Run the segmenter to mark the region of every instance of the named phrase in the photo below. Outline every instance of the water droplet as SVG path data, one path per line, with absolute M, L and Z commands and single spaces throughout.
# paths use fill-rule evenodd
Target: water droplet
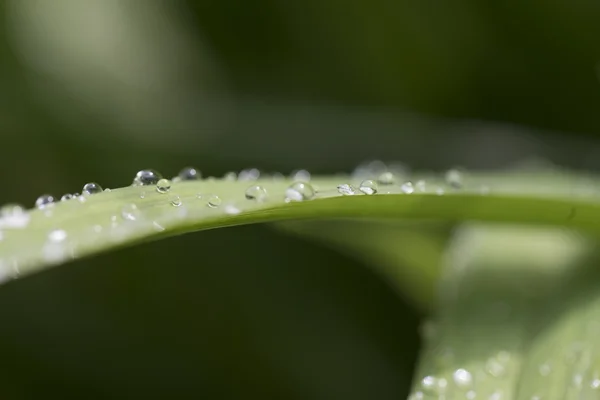
M 391 185 L 395 183 L 395 177 L 393 173 L 389 171 L 387 171 L 380 174 L 377 179 L 377 182 L 382 185 Z
M 77 192 L 73 193 L 73 198 L 79 197 L 81 195 Z
M 106 188 L 105 187 L 104 192 L 110 192 L 113 191 L 109 188 Z
M 597 377 L 593 379 L 590 384 L 590 387 L 595 390 L 599 390 L 600 388 L 600 378 L 598 377 Z
M 179 196 L 175 195 L 177 196 L 173 196 L 170 201 L 171 205 L 175 207 L 180 207 L 182 204 L 182 202 Z
M 572 386 L 579 389 L 582 387 L 583 381 L 583 375 L 578 373 L 577 373 L 572 376 Z
M 460 388 L 467 388 L 471 387 L 473 379 L 471 373 L 465 369 L 462 368 L 456 369 L 453 374 L 453 379 L 455 384 Z
M 51 231 L 48 235 L 48 239 L 53 242 L 58 243 L 63 241 L 67 239 L 67 235 L 66 231 L 59 229 Z
M 440 188 L 437 188 L 436 190 L 436 194 L 439 196 L 444 195 L 445 193 L 444 189 Z
M 461 172 L 457 169 L 452 169 L 448 171 L 447 171 L 445 175 L 445 179 L 447 184 L 451 187 L 455 189 L 459 189 L 462 188 L 463 184 L 463 180 Z
M 300 201 L 311 200 L 315 196 L 315 192 L 313 188 L 309 183 L 301 182 L 295 182 L 287 189 L 285 193 L 286 201 Z
M 356 193 L 355 189 L 350 185 L 348 184 L 344 184 L 337 186 L 337 189 L 340 194 L 345 195 L 355 195 Z
M 234 172 L 228 172 L 224 175 L 223 179 L 226 181 L 233 181 L 237 180 L 237 174 Z
M 53 205 L 55 200 L 53 196 L 45 194 L 46 195 L 39 196 L 35 203 L 35 206 L 40 209 Z
M 201 172 L 195 168 L 193 167 L 185 167 L 179 172 L 178 177 L 179 178 L 183 181 L 198 180 L 201 178 Z
M 0 227 L 4 228 L 19 229 L 24 228 L 29 224 L 30 216 L 22 206 L 18 204 L 7 204 L 0 208 Z
M 425 376 L 421 381 L 421 386 L 425 392 L 432 393 L 437 393 L 438 385 L 437 379 L 433 376 L 429 375 L 430 376 Z
M 207 205 L 212 208 L 216 208 L 220 206 L 222 202 L 222 201 L 219 196 L 215 195 L 210 195 L 207 201 Z
M 136 176 L 134 178 L 132 185 L 135 186 L 139 186 L 156 185 L 161 178 L 162 180 L 162 175 L 158 172 L 151 169 L 144 169 L 146 170 L 141 170 L 137 172 Z
M 145 192 L 141 192 L 140 195 L 140 199 L 144 199 L 146 195 L 146 194 Z
M 132 203 L 131 203 L 124 206 L 121 211 L 121 215 L 123 219 L 131 221 L 134 221 L 140 218 L 141 213 L 136 204 Z
M 91 183 L 87 183 L 83 186 L 82 193 L 84 195 L 91 195 L 99 193 L 103 191 L 102 187 L 98 184 L 94 182 L 89 182 Z
M 505 366 L 495 357 L 491 357 L 486 363 L 485 369 L 487 373 L 493 377 L 497 378 L 502 377 L 505 373 L 506 370 Z
M 67 201 L 73 199 L 73 195 L 71 194 L 65 194 L 61 197 L 61 201 Z
M 406 194 L 412 194 L 414 191 L 414 187 L 412 183 L 413 182 L 406 182 L 401 185 L 401 191 Z
M 425 192 L 426 190 L 426 183 L 424 180 L 420 180 L 415 183 L 415 187 L 418 192 Z
M 465 398 L 469 400 L 473 400 L 476 399 L 476 392 L 474 390 L 470 390 L 465 394 Z
M 503 392 L 499 390 L 497 390 L 490 395 L 488 399 L 491 400 L 501 400 L 503 397 Z
M 250 168 L 252 169 L 246 169 L 241 171 L 238 176 L 238 180 L 243 181 L 251 181 L 256 180 L 258 179 L 260 175 L 260 171 L 259 170 L 255 168 Z
M 224 208 L 225 213 L 229 215 L 236 215 L 241 213 L 241 211 L 239 208 L 232 204 L 226 204 Z
M 251 200 L 255 200 L 261 202 L 266 200 L 267 198 L 267 192 L 265 188 L 259 185 L 253 185 L 246 189 L 245 195 L 246 199 Z
M 299 181 L 306 181 L 304 182 L 310 181 L 311 177 L 311 175 L 309 171 L 305 170 L 299 170 L 292 172 L 291 177 L 292 180 Z
M 156 191 L 159 193 L 163 194 L 169 192 L 171 188 L 171 181 L 163 178 L 158 181 L 156 187 Z
M 363 180 L 359 186 L 359 190 L 363 193 L 367 195 L 373 195 L 377 193 L 378 187 L 377 183 L 375 181 L 371 180 Z

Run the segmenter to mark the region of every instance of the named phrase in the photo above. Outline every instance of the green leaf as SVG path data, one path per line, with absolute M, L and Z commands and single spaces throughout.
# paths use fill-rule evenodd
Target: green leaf
M 411 397 L 415 399 L 454 398 L 513 399 L 596 399 L 600 392 L 600 347 L 597 343 L 600 331 L 600 293 L 597 289 L 598 273 L 597 240 L 570 230 L 511 226 L 488 226 L 471 223 L 457 231 L 447 253 L 438 294 L 436 311 L 432 319 L 423 325 L 422 333 L 425 344 Z
M 286 192 L 292 182 L 268 178 L 252 182 L 209 179 L 174 183 L 168 193 L 158 193 L 154 186 L 131 186 L 78 198 L 21 214 L 5 208 L 0 225 L 4 237 L 0 244 L 0 266 L 4 277 L 18 277 L 73 259 L 141 242 L 198 230 L 244 224 L 299 219 L 409 219 L 447 221 L 451 222 L 472 220 L 565 226 L 600 232 L 600 204 L 595 200 L 594 179 L 576 178 L 568 174 L 546 173 L 529 176 L 521 172 L 501 175 L 469 174 L 462 189 L 454 190 L 436 176 L 414 176 L 427 182 L 424 187 L 414 185 L 411 195 L 398 184 L 380 186 L 377 195 L 364 195 L 359 190 L 355 196 L 341 195 L 336 186 L 346 183 L 359 184 L 347 176 L 317 178 L 310 181 L 317 193 L 311 201 L 285 202 Z M 246 190 L 253 185 L 261 185 L 269 193 L 266 201 L 246 200 Z M 215 195 L 221 198 L 217 207 L 207 205 Z M 492 194 L 482 194 L 482 184 L 490 188 Z

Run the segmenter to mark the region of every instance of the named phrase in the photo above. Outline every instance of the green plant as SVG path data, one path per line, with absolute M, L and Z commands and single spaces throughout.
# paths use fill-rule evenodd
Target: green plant
M 310 238 L 360 258 L 377 269 L 419 308 L 431 314 L 431 320 L 422 326 L 425 343 L 411 396 L 415 398 L 479 398 L 502 399 L 592 398 L 600 389 L 600 348 L 594 341 L 600 331 L 600 298 L 594 285 L 597 235 L 600 231 L 596 178 L 557 170 L 523 170 L 487 173 L 414 174 L 409 177 L 370 171 L 361 176 L 316 177 L 307 182 L 275 176 L 257 178 L 252 176 L 200 179 L 188 169 L 172 182 L 148 171 L 137 175 L 135 185 L 104 191 L 96 184 L 85 185 L 84 194 L 53 203 L 46 195 L 37 200 L 38 209 L 27 211 L 15 205 L 4 206 L 1 219 L 0 266 L 3 278 L 18 278 L 67 261 L 134 244 L 198 230 L 253 223 L 270 223 L 281 231 Z

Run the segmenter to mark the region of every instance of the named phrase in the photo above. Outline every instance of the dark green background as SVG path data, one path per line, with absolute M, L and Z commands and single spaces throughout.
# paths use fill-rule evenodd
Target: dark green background
M 248 167 L 285 172 L 304 167 L 315 173 L 347 171 L 366 159 L 400 160 L 417 169 L 441 169 L 459 165 L 469 168 L 499 168 L 529 157 L 541 157 L 572 168 L 595 170 L 600 166 L 596 136 L 600 128 L 600 5 L 593 1 L 490 1 L 356 0 L 87 1 L 61 0 L 50 3 L 16 0 L 1 2 L 0 65 L 1 202 L 15 201 L 31 206 L 39 194 L 75 192 L 91 179 L 111 188 L 128 184 L 138 169 L 152 167 L 170 176 L 186 165 L 196 165 L 208 176 Z M 0 384 L 3 399 L 47 398 L 52 393 L 75 398 L 185 398 L 394 399 L 406 396 L 418 348 L 417 313 L 365 266 L 330 250 L 256 226 L 192 234 L 82 261 L 5 286 L 0 293 Z M 70 39 L 78 45 L 64 50 Z

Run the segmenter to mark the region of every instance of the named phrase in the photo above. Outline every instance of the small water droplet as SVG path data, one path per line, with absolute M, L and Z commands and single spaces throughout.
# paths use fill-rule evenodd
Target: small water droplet
M 337 186 L 337 189 L 340 194 L 345 195 L 355 195 L 356 193 L 355 189 L 350 185 L 348 184 L 344 184 Z
M 172 197 L 170 201 L 171 205 L 175 207 L 180 207 L 182 204 L 182 202 L 179 196 L 176 195 Z
M 485 369 L 487 373 L 493 377 L 497 378 L 502 377 L 505 373 L 505 366 L 495 357 L 491 357 L 486 363 Z
M 193 167 L 184 167 L 179 173 L 177 177 L 183 181 L 198 180 L 201 178 L 201 172 L 195 168 Z
M 139 186 L 156 185 L 161 178 L 162 180 L 162 175 L 158 172 L 151 169 L 144 169 L 146 170 L 141 170 L 137 172 L 136 176 L 134 178 L 132 185 L 135 186 Z
M 578 373 L 577 373 L 572 376 L 572 386 L 578 389 L 579 389 L 582 387 L 583 383 L 583 375 Z
M 457 169 L 450 169 L 450 170 L 446 172 L 445 177 L 446 183 L 451 187 L 455 189 L 459 189 L 462 188 L 463 184 L 463 180 L 462 173 Z
M 310 181 L 311 177 L 311 175 L 309 171 L 305 170 L 298 170 L 293 172 L 292 172 L 291 176 L 290 176 L 292 180 L 297 181 L 306 181 L 304 182 Z
M 430 393 L 437 393 L 438 385 L 437 379 L 433 376 L 429 375 L 424 377 L 421 381 L 421 386 L 424 391 Z
M 146 195 L 146 194 L 145 192 L 141 192 L 140 195 L 140 199 L 144 199 Z
M 228 172 L 224 175 L 223 179 L 226 181 L 233 181 L 237 180 L 237 174 L 234 172 Z
M 313 188 L 309 183 L 303 182 L 295 182 L 286 190 L 285 195 L 286 201 L 300 201 L 311 200 L 315 196 L 315 192 Z
M 216 208 L 220 206 L 222 202 L 221 198 L 219 196 L 215 195 L 210 195 L 212 196 L 209 196 L 207 201 L 207 205 L 212 208 Z
M 25 228 L 28 224 L 30 219 L 30 215 L 26 211 L 21 205 L 12 203 L 14 204 L 6 204 L 0 208 L 0 227 L 4 228 L 19 229 Z
M 456 369 L 453 374 L 453 379 L 455 384 L 460 388 L 467 388 L 471 387 L 473 379 L 471 373 L 465 369 L 462 368 Z
M 474 390 L 470 390 L 465 394 L 465 398 L 468 400 L 472 400 L 476 399 L 476 392 Z
M 169 192 L 171 188 L 171 181 L 163 178 L 158 181 L 156 187 L 156 191 L 159 193 L 163 194 Z
M 382 185 L 391 185 L 395 183 L 395 177 L 393 173 L 389 171 L 387 171 L 380 174 L 377 179 L 377 182 Z
M 445 193 L 444 189 L 442 188 L 437 188 L 436 190 L 436 194 L 439 196 L 444 195 Z
M 419 180 L 415 183 L 415 187 L 418 192 L 425 192 L 426 190 L 426 182 L 423 180 Z
M 76 193 L 73 193 L 73 198 L 77 198 L 77 197 L 81 196 L 78 192 L 74 192 Z
M 265 188 L 259 185 L 253 185 L 246 189 L 245 195 L 246 199 L 251 200 L 255 200 L 261 202 L 266 200 L 267 198 L 267 192 Z
M 414 187 L 412 183 L 413 182 L 406 182 L 401 185 L 401 191 L 406 194 L 412 194 L 414 191 Z
M 590 389 L 591 388 L 595 390 L 600 390 L 600 377 L 596 377 L 591 381 L 590 385 Z
M 67 232 L 61 229 L 51 231 L 48 235 L 48 239 L 52 242 L 57 243 L 64 241 L 67 237 Z
M 491 394 L 488 399 L 491 400 L 502 400 L 503 396 L 503 392 L 499 390 L 497 390 Z
M 226 204 L 224 208 L 225 213 L 229 215 L 236 215 L 241 213 L 241 211 L 239 208 L 232 204 Z
M 110 192 L 113 191 L 109 188 L 106 188 L 105 187 L 104 192 Z
M 359 186 L 359 190 L 363 193 L 367 195 L 373 195 L 377 193 L 378 187 L 377 183 L 375 181 L 371 180 L 363 180 Z
M 64 194 L 61 198 L 60 200 L 63 201 L 67 201 L 73 199 L 74 196 L 71 194 Z
M 141 213 L 136 204 L 132 203 L 131 203 L 124 206 L 121 211 L 121 215 L 123 219 L 131 221 L 134 221 L 140 218 Z
M 94 182 L 89 182 L 91 183 L 87 183 L 83 186 L 82 193 L 83 195 L 87 195 L 87 196 L 99 193 L 103 191 L 102 187 L 98 184 Z
M 246 169 L 241 171 L 238 176 L 238 180 L 241 181 L 252 181 L 257 180 L 260 176 L 260 172 L 259 170 L 255 168 L 250 168 L 252 169 Z
M 45 194 L 38 197 L 35 203 L 35 206 L 40 209 L 51 206 L 53 205 L 55 200 L 53 196 Z

